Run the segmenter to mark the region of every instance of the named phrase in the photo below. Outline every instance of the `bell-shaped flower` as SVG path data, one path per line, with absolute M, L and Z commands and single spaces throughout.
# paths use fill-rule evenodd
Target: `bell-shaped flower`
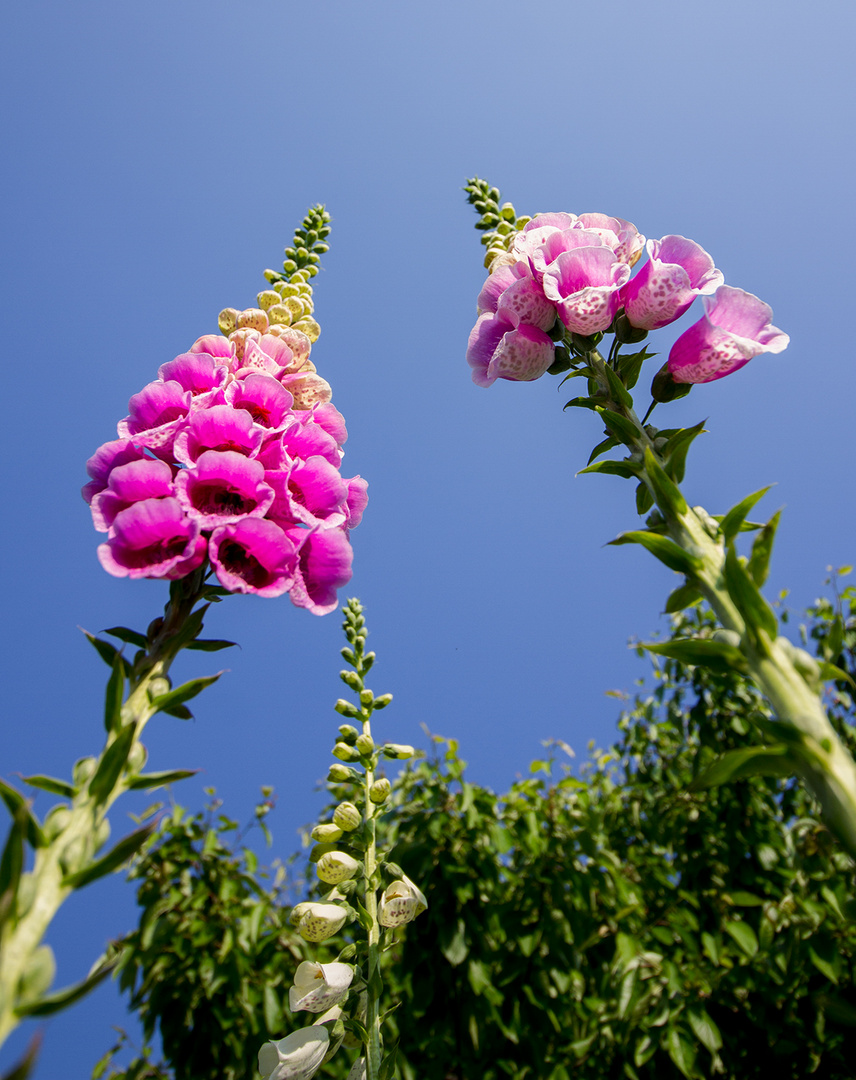
M 598 213 L 584 213 L 579 216 L 573 227 L 598 233 L 606 244 L 613 249 L 618 258 L 632 267 L 639 259 L 645 246 L 645 237 L 641 235 L 633 224 L 625 220 Z
M 617 237 L 610 237 L 615 243 L 609 244 L 599 232 L 575 228 L 570 228 L 563 231 L 553 231 L 533 253 L 530 261 L 534 272 L 539 282 L 543 282 L 543 275 L 561 254 L 580 248 L 605 248 L 614 252 L 614 248 L 617 244 Z
M 345 1000 L 354 977 L 354 969 L 352 965 L 337 962 L 326 964 L 304 961 L 298 967 L 295 973 L 293 986 L 289 989 L 289 1007 L 292 1012 L 303 1010 L 313 1013 L 321 1013 Z
M 175 381 L 195 398 L 217 390 L 223 385 L 228 374 L 228 368 L 223 359 L 219 360 L 205 353 L 191 352 L 179 356 L 159 368 L 158 373 L 162 381 Z
M 606 330 L 612 322 L 620 303 L 619 289 L 628 281 L 631 271 L 629 264 L 620 260 L 609 247 L 586 246 L 563 252 L 544 271 L 543 284 L 545 295 L 556 304 L 559 316 L 565 326 L 573 332 L 585 336 Z
M 226 367 L 230 367 L 234 351 L 228 339 L 219 334 L 208 334 L 198 338 L 191 347 L 189 352 L 194 354 L 198 353 L 207 354 L 217 359 Z
M 338 468 L 321 456 L 313 456 L 305 461 L 297 460 L 286 470 L 267 470 L 264 479 L 275 491 L 275 498 L 269 510 L 269 517 L 285 527 L 298 524 L 333 527 L 345 524 L 348 486 L 339 473 Z
M 192 395 L 174 380 L 152 382 L 129 400 L 129 415 L 118 423 L 117 430 L 121 438 L 133 438 L 135 445 L 148 447 L 158 456 L 168 458 L 171 454 L 175 438 L 190 410 Z
M 297 905 L 292 913 L 292 921 L 297 916 L 296 923 L 297 931 L 305 940 L 317 943 L 325 940 L 337 934 L 344 924 L 347 917 L 347 911 L 339 905 L 332 903 L 310 902 Z
M 191 466 L 208 450 L 221 452 L 232 451 L 254 458 L 258 455 L 265 434 L 264 429 L 255 424 L 250 413 L 243 409 L 236 409 L 224 404 L 192 412 L 186 424 L 176 437 L 174 447 L 175 460 Z
M 678 235 L 670 235 L 657 240 L 649 240 L 647 244 L 648 261 L 622 289 L 622 300 L 627 318 L 634 328 L 649 330 L 658 329 L 676 320 L 689 308 L 696 296 L 713 293 L 724 281 L 723 274 L 715 267 L 712 257 L 694 241 Z
M 532 381 L 542 376 L 554 361 L 555 345 L 544 331 L 534 326 L 516 325 L 503 314 L 486 313 L 480 316 L 469 337 L 466 359 L 472 369 L 472 381 L 481 387 L 489 387 L 499 378 L 514 381 Z
M 335 609 L 338 602 L 337 591 L 350 581 L 352 574 L 353 551 L 344 530 L 338 528 L 322 529 L 311 531 L 295 527 L 284 530 L 297 548 L 298 558 L 294 584 L 289 594 L 292 601 L 296 606 L 305 608 L 317 615 L 325 614 Z
M 289 458 L 305 460 L 314 456 L 320 456 L 338 469 L 342 459 L 342 452 L 335 438 L 319 424 L 315 421 L 314 412 L 302 411 L 295 415 L 295 421 L 284 432 L 282 438 L 282 446 Z
M 388 927 L 398 927 L 411 921 L 427 908 L 427 901 L 424 895 L 410 879 L 403 875 L 401 879 L 394 881 L 386 888 L 381 896 L 378 907 L 378 918 L 381 925 Z
M 360 863 L 354 858 L 346 853 L 337 851 L 328 851 L 320 857 L 316 865 L 316 871 L 320 880 L 332 885 L 336 885 L 343 881 L 352 879 L 360 871 Z
M 214 529 L 208 544 L 209 557 L 219 582 L 232 592 L 250 593 L 266 597 L 278 596 L 289 590 L 294 583 L 297 561 L 294 545 L 285 533 L 274 522 L 259 518 L 249 517 Z
M 530 260 L 538 248 L 553 234 L 569 230 L 574 226 L 578 219 L 576 215 L 558 212 L 535 215 L 524 227 L 523 230 L 515 235 L 510 245 L 509 253 L 519 259 Z
M 497 302 L 497 314 L 502 315 L 515 326 L 533 326 L 545 332 L 551 329 L 556 320 L 556 308 L 546 297 L 539 283 L 531 275 L 518 279 L 503 291 Z
M 92 498 L 91 507 L 95 528 L 100 531 L 108 532 L 117 515 L 135 503 L 145 500 L 174 496 L 173 471 L 167 464 L 159 459 L 146 458 L 115 467 L 110 472 L 107 487 Z
M 249 516 L 262 518 L 273 503 L 275 495 L 273 488 L 264 482 L 265 470 L 261 463 L 235 451 L 211 451 L 203 452 L 193 467 L 181 470 L 175 480 L 176 496 L 189 515 L 199 521 L 201 528 L 206 529 L 237 522 Z
M 347 511 L 345 525 L 347 529 L 356 528 L 360 523 L 368 502 L 367 488 L 369 483 L 359 475 L 345 481 L 348 488 L 348 493 L 346 503 Z
M 186 516 L 176 498 L 150 498 L 135 503 L 119 513 L 113 522 L 109 540 L 98 547 L 98 555 L 104 569 L 114 576 L 136 578 L 177 578 L 189 573 L 204 562 L 207 543 L 200 535 L 199 524 Z
M 686 331 L 673 345 L 668 360 L 668 369 L 676 383 L 703 383 L 716 380 L 739 369 L 755 356 L 765 352 L 780 353 L 789 343 L 789 336 L 771 324 L 772 308 L 752 294 L 723 284 L 712 297 L 703 297 L 704 317 Z
M 314 407 L 312 411 L 312 419 L 331 435 L 341 448 L 349 438 L 344 417 L 331 403 L 323 403 Z
M 136 445 L 129 439 L 116 439 L 108 442 L 99 447 L 86 463 L 86 470 L 91 479 L 81 490 L 82 497 L 90 505 L 94 496 L 107 487 L 111 470 L 128 462 L 149 459 L 143 448 Z
M 271 434 L 283 431 L 293 403 L 292 395 L 274 378 L 267 374 L 252 373 L 245 378 L 230 384 L 225 391 L 227 403 L 234 408 L 248 411 L 256 424 L 265 429 Z
M 309 1080 L 317 1071 L 323 1062 L 328 1049 L 330 1036 L 327 1027 L 313 1025 L 299 1030 L 278 1041 L 271 1041 L 264 1044 L 258 1054 L 258 1067 L 263 1080 Z

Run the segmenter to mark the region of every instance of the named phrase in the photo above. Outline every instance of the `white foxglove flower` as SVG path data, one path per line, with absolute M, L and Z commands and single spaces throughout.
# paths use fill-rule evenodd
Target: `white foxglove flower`
M 320 1013 L 345 1000 L 354 975 L 354 968 L 350 965 L 337 962 L 326 964 L 305 961 L 300 964 L 295 972 L 294 983 L 289 992 L 289 1007 L 292 1012 L 303 1010 L 313 1013 Z
M 258 1054 L 258 1064 L 263 1080 L 310 1080 L 323 1062 L 329 1043 L 329 1032 L 325 1027 L 311 1026 L 297 1031 L 277 1042 L 271 1041 L 264 1044 Z
M 337 851 L 328 851 L 318 861 L 316 865 L 316 871 L 320 880 L 333 885 L 352 878 L 357 874 L 360 868 L 360 863 L 353 857 L 345 853 Z
M 424 895 L 410 879 L 404 876 L 399 880 L 392 882 L 384 891 L 379 901 L 378 916 L 380 924 L 387 927 L 398 927 L 411 921 L 427 908 L 427 901 Z
M 343 926 L 347 917 L 347 911 L 334 903 L 309 903 L 298 905 L 301 910 L 297 926 L 298 933 L 307 941 L 320 942 L 336 934 Z

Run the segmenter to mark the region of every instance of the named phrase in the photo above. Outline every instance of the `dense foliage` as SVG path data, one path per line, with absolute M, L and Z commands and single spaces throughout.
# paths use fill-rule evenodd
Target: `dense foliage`
M 618 741 L 608 752 L 595 752 L 576 774 L 552 759 L 539 762 L 503 796 L 468 781 L 455 740 L 434 739 L 438 754 L 408 769 L 399 780 L 390 827 L 396 862 L 426 889 L 429 911 L 403 933 L 389 980 L 390 1002 L 402 1002 L 389 1019 L 400 1035 L 405 1080 L 601 1078 L 738 1077 L 852 1077 L 848 1046 L 856 1019 L 856 899 L 852 863 L 818 819 L 812 800 L 794 780 L 755 775 L 710 788 L 697 785 L 712 760 L 758 739 L 748 717 L 773 719 L 758 692 L 735 672 L 715 673 L 655 657 L 652 692 L 642 691 L 620 719 Z M 246 860 L 223 847 L 216 825 L 172 815 L 139 865 L 142 927 L 127 939 L 123 978 L 150 1034 L 159 1023 L 165 1057 L 177 1078 L 252 1077 L 257 1041 L 289 1025 L 278 1017 L 282 985 L 300 952 L 272 889 Z M 819 656 L 853 672 L 856 644 L 856 589 L 814 608 L 804 638 L 814 640 Z M 832 721 L 853 750 L 853 701 L 843 681 L 829 695 Z M 696 607 L 675 620 L 674 636 L 709 636 L 715 623 Z M 130 1080 L 165 1075 L 139 1060 L 126 1071 L 109 1075 Z

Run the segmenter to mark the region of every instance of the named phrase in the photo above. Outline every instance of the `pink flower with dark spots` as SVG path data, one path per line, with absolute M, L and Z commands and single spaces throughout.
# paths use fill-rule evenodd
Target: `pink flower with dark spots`
M 724 281 L 723 274 L 716 268 L 710 255 L 695 242 L 681 236 L 670 235 L 658 240 L 649 240 L 647 244 L 648 261 L 622 289 L 622 300 L 627 318 L 633 327 L 650 331 L 667 325 L 682 316 L 698 295 L 713 293 Z
M 542 376 L 553 362 L 555 350 L 554 343 L 544 331 L 536 327 L 524 325 L 517 326 L 502 314 L 484 313 L 478 320 L 470 335 L 466 358 L 472 369 L 472 379 L 478 386 L 489 387 L 499 378 L 515 381 L 532 381 Z
M 771 324 L 772 308 L 752 294 L 723 284 L 712 297 L 703 297 L 704 317 L 686 331 L 673 345 L 668 360 L 668 369 L 676 383 L 703 383 L 716 380 L 739 369 L 755 356 L 765 352 L 780 353 L 789 343 L 789 336 Z
M 82 496 L 87 503 L 91 503 L 92 497 L 106 487 L 112 469 L 129 462 L 142 460 L 148 457 L 144 449 L 136 445 L 130 439 L 119 439 L 104 443 L 86 463 L 86 470 L 91 479 L 81 490 Z
M 246 517 L 263 517 L 274 501 L 274 490 L 264 482 L 265 470 L 261 463 L 234 451 L 205 451 L 192 468 L 182 469 L 175 479 L 176 497 L 189 516 L 197 521 L 203 530 L 238 521 Z
M 553 232 L 533 253 L 530 261 L 535 275 L 538 281 L 542 283 L 545 271 L 552 266 L 561 254 L 581 248 L 601 248 L 613 250 L 597 232 L 575 228 L 559 232 Z
M 265 481 L 275 490 L 276 496 L 268 511 L 268 517 L 285 527 L 296 524 L 327 527 L 344 525 L 347 509 L 348 486 L 339 473 L 338 468 L 318 455 L 303 462 L 298 460 L 288 470 L 265 473 Z
M 545 332 L 551 329 L 556 320 L 556 307 L 545 295 L 539 283 L 529 276 L 514 281 L 498 298 L 496 313 L 504 317 L 515 326 L 534 326 Z
M 293 400 L 292 395 L 275 379 L 267 375 L 253 373 L 244 378 L 229 385 L 226 390 L 226 401 L 232 408 L 245 410 L 249 412 L 254 422 L 271 433 L 282 430 L 288 420 Z
M 186 353 L 159 367 L 158 376 L 163 382 L 176 381 L 185 391 L 189 391 L 194 398 L 220 388 L 226 380 L 228 369 L 223 362 L 203 353 Z
M 224 362 L 224 366 L 229 367 L 234 354 L 232 346 L 228 339 L 218 334 L 210 334 L 199 337 L 190 348 L 189 352 L 195 354 L 207 354 Z
M 114 520 L 109 540 L 98 548 L 99 559 L 107 572 L 118 577 L 145 578 L 175 578 L 183 576 L 202 564 L 205 558 L 207 542 L 200 534 L 199 524 L 187 518 L 176 498 L 155 498 L 136 503 L 119 513 Z
M 298 563 L 290 596 L 296 606 L 306 608 L 314 614 L 323 615 L 335 609 L 337 605 L 337 590 L 343 587 L 350 581 L 353 552 L 345 532 L 340 529 L 317 530 L 313 532 L 291 527 L 286 531 L 298 550 Z
M 280 596 L 293 586 L 297 562 L 294 544 L 284 531 L 272 521 L 255 518 L 246 519 L 216 528 L 212 533 L 208 546 L 209 558 L 221 585 L 233 592 L 250 593 L 266 597 Z
M 194 464 L 203 453 L 209 450 L 221 452 L 234 451 L 249 457 L 256 457 L 261 447 L 266 431 L 255 424 L 249 412 L 243 409 L 235 409 L 228 405 L 218 405 L 191 413 L 186 424 L 176 437 L 174 447 L 176 461 L 189 465 Z
M 620 304 L 619 291 L 629 278 L 631 270 L 627 263 L 619 260 L 609 247 L 580 247 L 562 253 L 550 264 L 544 274 L 543 283 L 545 295 L 555 303 L 560 318 L 565 326 L 573 332 L 586 336 L 606 330 L 610 326 Z
M 293 358 L 292 350 L 281 338 L 270 335 L 263 335 L 260 339 L 246 341 L 240 368 L 235 371 L 236 377 L 243 378 L 253 373 L 268 375 L 277 378 L 291 365 Z
M 645 246 L 645 237 L 641 235 L 633 224 L 625 220 L 598 213 L 583 213 L 573 227 L 597 232 L 606 244 L 614 250 L 617 258 L 633 267 L 640 257 Z
M 509 247 L 510 254 L 519 259 L 529 260 L 537 249 L 553 234 L 573 228 L 578 219 L 577 215 L 557 212 L 536 215 L 524 226 L 523 230 L 515 235 Z
M 120 437 L 132 439 L 137 446 L 149 448 L 156 456 L 168 461 L 172 458 L 175 438 L 191 408 L 192 395 L 190 391 L 185 391 L 177 381 L 151 382 L 129 401 L 129 416 L 119 422 L 117 426 Z
M 107 533 L 118 514 L 133 504 L 141 501 L 174 496 L 173 470 L 163 461 L 146 458 L 114 467 L 110 474 L 107 487 L 93 497 L 91 504 L 93 520 L 96 529 Z

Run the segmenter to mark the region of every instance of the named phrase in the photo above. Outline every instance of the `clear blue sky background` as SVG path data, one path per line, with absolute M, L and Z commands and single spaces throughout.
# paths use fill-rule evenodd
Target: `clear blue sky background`
M 437 0 L 429 5 L 379 0 L 150 0 L 146 3 L 29 0 L 6 11 L 2 82 L 5 121 L 2 169 L 4 347 L 4 723 L 0 772 L 68 774 L 74 759 L 99 749 L 104 669 L 75 627 L 145 626 L 164 604 L 164 584 L 110 579 L 95 560 L 97 537 L 79 493 L 86 458 L 113 433 L 130 397 L 200 334 L 214 330 L 220 307 L 250 305 L 309 204 L 322 200 L 333 215 L 332 245 L 316 284 L 316 313 L 324 332 L 312 353 L 351 429 L 345 468 L 370 480 L 371 506 L 358 532 L 352 589 L 365 603 L 378 659 L 374 689 L 396 694 L 380 728 L 382 737 L 425 745 L 420 725 L 459 739 L 473 779 L 503 790 L 553 736 L 577 749 L 611 740 L 618 708 L 605 689 L 630 690 L 645 668 L 625 644 L 665 626 L 659 614 L 673 577 L 640 550 L 602 546 L 636 521 L 630 484 L 612 477 L 574 477 L 600 434 L 588 413 L 563 414 L 555 380 L 475 388 L 463 357 L 484 272 L 474 217 L 460 190 L 466 176 L 486 175 L 521 212 L 597 210 L 631 219 L 647 237 L 682 232 L 710 250 L 729 282 L 765 298 L 792 345 L 658 413 L 666 426 L 708 417 L 710 432 L 694 447 L 686 484 L 690 498 L 720 513 L 750 491 L 777 480 L 765 509 L 787 504 L 769 587 L 801 607 L 820 591 L 827 566 L 854 560 L 852 295 L 854 250 L 852 4 L 767 2 Z M 288 855 L 320 803 L 312 788 L 327 768 L 339 693 L 339 616 L 318 619 L 281 601 L 234 598 L 214 612 L 209 629 L 243 645 L 224 657 L 230 672 L 199 700 L 194 723 L 157 717 L 146 735 L 152 768 L 201 768 L 175 795 L 195 808 L 213 784 L 234 817 L 248 818 L 261 784 L 276 785 L 275 854 Z M 86 889 L 63 911 L 52 932 L 61 985 L 81 977 L 106 941 L 134 923 L 133 889 L 119 876 Z M 112 984 L 48 1025 L 38 1079 L 86 1078 L 126 1012 Z M 221 658 L 192 654 L 179 673 L 207 674 Z M 0 1054 L 0 1072 L 22 1051 L 25 1031 Z M 122 802 L 113 817 L 115 836 L 129 824 Z M 674 332 L 653 336 L 666 352 Z

